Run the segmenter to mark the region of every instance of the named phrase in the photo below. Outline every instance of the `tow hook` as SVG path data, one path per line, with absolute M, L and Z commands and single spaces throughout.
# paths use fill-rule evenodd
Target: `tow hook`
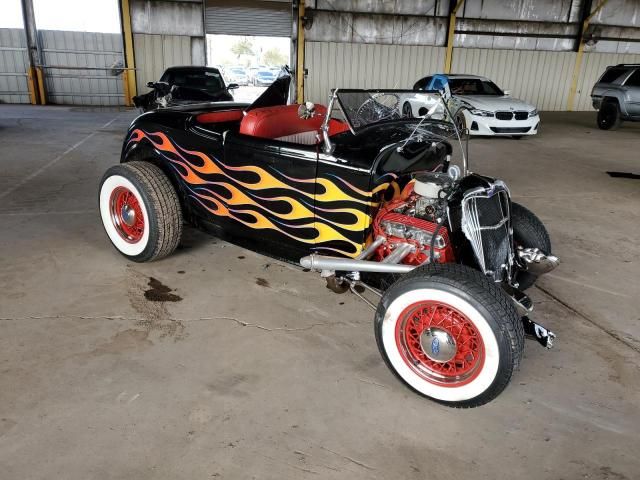
M 543 326 L 535 322 L 528 317 L 524 315 L 522 318 L 525 334 L 529 335 L 533 337 L 545 348 L 550 349 L 553 347 L 553 343 L 556 336 L 554 333 L 547 329 Z

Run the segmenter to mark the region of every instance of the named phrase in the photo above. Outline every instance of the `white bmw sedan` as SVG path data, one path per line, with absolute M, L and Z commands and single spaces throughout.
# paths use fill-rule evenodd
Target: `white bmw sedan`
M 449 107 L 457 126 L 461 129 L 468 128 L 471 135 L 504 136 L 519 138 L 525 135 L 535 135 L 538 131 L 540 120 L 536 107 L 525 102 L 511 97 L 508 91 L 504 92 L 492 81 L 483 77 L 471 75 L 446 75 L 451 95 Z M 404 116 L 421 116 L 425 112 L 423 97 L 419 92 L 429 90 L 433 76 L 427 76 L 415 83 L 413 90 L 417 92 L 414 96 L 403 99 L 402 112 Z

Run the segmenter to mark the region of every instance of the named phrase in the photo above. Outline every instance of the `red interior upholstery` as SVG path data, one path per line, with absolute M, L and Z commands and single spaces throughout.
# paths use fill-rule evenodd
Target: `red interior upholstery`
M 329 124 L 329 136 L 338 135 L 336 134 L 342 133 L 349 130 L 349 127 L 346 122 L 334 119 L 330 119 Z
M 263 138 L 278 139 L 288 136 L 287 141 L 306 143 L 310 140 L 310 144 L 316 143 L 315 134 L 319 134 L 321 126 L 326 114 L 326 107 L 322 105 L 315 105 L 316 115 L 309 119 L 300 119 L 298 115 L 298 104 L 293 105 L 266 107 L 253 110 L 244 115 L 242 110 L 224 110 L 202 113 L 196 117 L 198 123 L 209 124 L 240 121 L 240 133 Z M 332 118 L 329 123 L 329 135 L 335 135 L 349 130 L 348 124 Z M 301 133 L 303 138 L 297 138 Z
M 315 105 L 316 115 L 309 119 L 301 119 L 298 115 L 299 104 L 269 107 L 256 109 L 247 113 L 240 124 L 240 133 L 263 138 L 277 139 L 311 132 L 319 133 L 327 111 L 326 107 L 322 105 Z M 348 130 L 348 126 L 343 122 L 331 118 L 328 132 L 332 135 Z
M 243 119 L 240 126 L 240 133 L 257 137 L 274 139 L 291 135 L 314 131 L 319 131 L 326 112 L 326 108 L 320 105 L 316 105 L 316 115 L 309 119 L 301 119 L 298 115 L 298 104 L 260 108 L 248 112 Z
M 243 118 L 243 114 L 242 110 L 224 110 L 220 111 L 215 111 L 201 114 L 196 117 L 198 122 L 203 123 L 221 123 L 226 122 L 239 121 Z

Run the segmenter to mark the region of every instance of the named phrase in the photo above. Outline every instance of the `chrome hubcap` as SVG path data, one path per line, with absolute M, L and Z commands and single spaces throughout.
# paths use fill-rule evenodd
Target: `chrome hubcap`
M 420 338 L 421 347 L 425 355 L 431 360 L 436 362 L 445 363 L 454 358 L 457 352 L 457 348 L 455 340 L 449 332 L 443 329 L 435 327 L 431 327 L 423 331 Z
M 122 208 L 121 213 L 121 217 L 123 221 L 126 225 L 130 226 L 134 225 L 136 218 L 136 216 L 134 208 L 127 204 L 125 204 Z

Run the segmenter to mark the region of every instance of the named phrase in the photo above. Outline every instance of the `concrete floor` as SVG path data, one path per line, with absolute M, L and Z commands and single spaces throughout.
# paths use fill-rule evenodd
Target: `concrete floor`
M 558 333 L 557 347 L 548 352 L 528 340 L 523 365 L 508 389 L 490 405 L 467 411 L 450 410 L 418 397 L 402 386 L 384 366 L 375 347 L 371 311 L 354 297 L 330 293 L 318 277 L 191 230 L 177 253 L 164 261 L 142 265 L 129 263 L 111 247 L 101 227 L 96 207 L 98 180 L 107 167 L 118 162 L 123 134 L 134 113 L 125 111 L 1 105 L 0 110 L 0 473 L 1 479 L 252 479 L 344 478 L 355 479 L 638 479 L 640 474 L 640 317 L 639 285 L 640 181 L 608 177 L 606 170 L 640 173 L 640 125 L 627 125 L 613 133 L 594 129 L 594 114 L 545 114 L 539 137 L 528 139 L 481 139 L 472 141 L 472 169 L 506 179 L 515 199 L 530 207 L 546 222 L 563 265 L 531 291 L 536 303 L 536 318 Z M 174 303 L 151 303 L 143 297 L 152 276 L 183 299 Z

